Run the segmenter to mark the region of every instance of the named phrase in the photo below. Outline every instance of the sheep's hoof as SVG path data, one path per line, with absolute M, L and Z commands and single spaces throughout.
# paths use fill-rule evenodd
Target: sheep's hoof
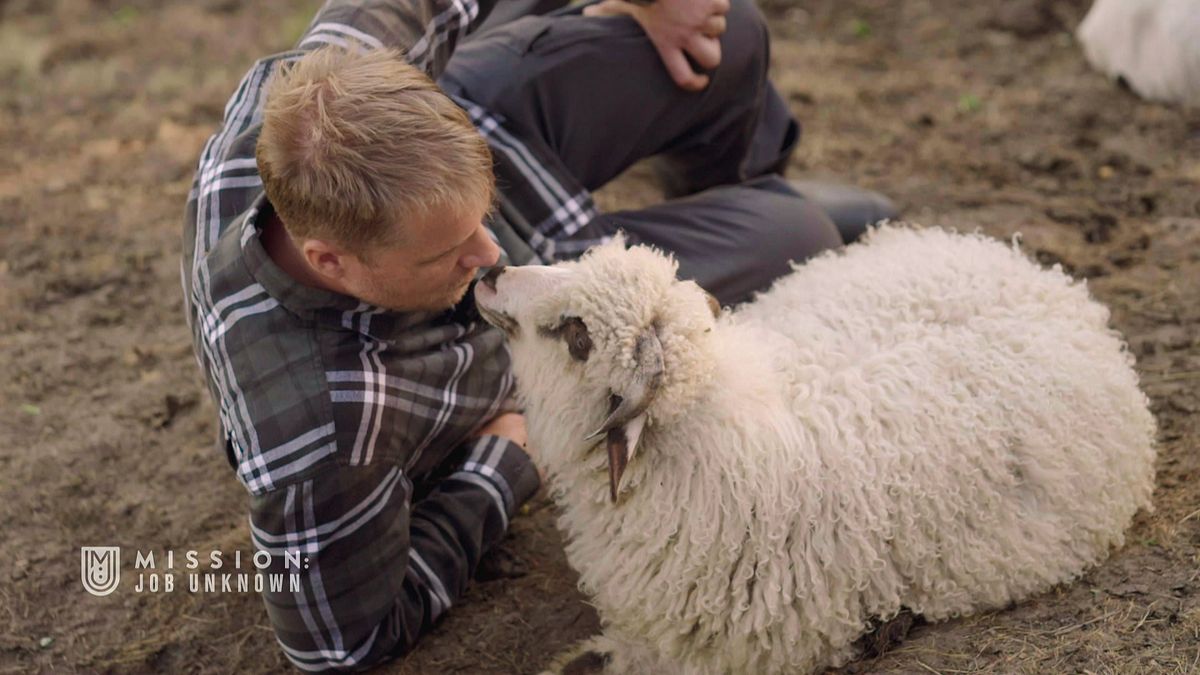
M 568 649 L 556 656 L 551 665 L 539 675 L 599 675 L 606 672 L 613 660 L 613 655 L 617 643 L 603 635 L 598 635 L 578 642 Z
M 610 662 L 611 658 L 610 654 L 593 651 L 587 651 L 575 657 L 562 668 L 561 675 L 597 675 L 603 673 Z
M 875 620 L 871 631 L 863 636 L 857 641 L 864 658 L 874 658 L 880 656 L 894 648 L 904 641 L 912 627 L 920 621 L 920 617 L 915 615 L 907 609 L 902 609 L 897 615 L 886 621 Z

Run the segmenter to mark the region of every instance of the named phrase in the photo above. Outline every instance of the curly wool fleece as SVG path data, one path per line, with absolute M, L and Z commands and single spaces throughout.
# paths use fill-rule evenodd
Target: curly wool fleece
M 698 286 L 674 281 L 675 264 L 656 252 L 617 241 L 565 266 L 574 275 L 538 312 L 582 317 L 597 344 L 587 368 L 572 373 L 561 343 L 514 339 L 514 366 L 530 421 L 531 444 L 541 449 L 562 510 L 568 557 L 602 617 L 607 644 L 615 644 L 610 672 L 799 673 L 841 664 L 856 656 L 854 644 L 875 618 L 889 618 L 905 608 L 932 621 L 1003 606 L 1072 579 L 1119 546 L 1136 510 L 1151 507 L 1155 426 L 1123 341 L 1107 324 L 1109 312 L 1059 269 L 1040 269 L 1013 247 L 979 236 L 889 226 L 870 233 L 863 242 L 807 262 L 748 305 L 714 319 Z M 615 504 L 610 503 L 605 451 L 583 439 L 603 414 L 603 393 L 625 365 L 633 336 L 653 323 L 664 347 L 665 378 Z

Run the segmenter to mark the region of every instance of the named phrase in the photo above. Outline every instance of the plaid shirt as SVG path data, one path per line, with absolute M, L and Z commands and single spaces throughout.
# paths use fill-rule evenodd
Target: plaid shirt
M 515 511 L 539 487 L 536 471 L 523 451 L 501 437 L 472 435 L 506 406 L 513 386 L 506 347 L 499 332 L 478 321 L 469 300 L 443 313 L 396 313 L 295 283 L 271 261 L 260 242 L 258 224 L 268 204 L 254 160 L 266 79 L 278 66 L 324 44 L 403 48 L 409 61 L 436 78 L 457 42 L 491 10 L 476 0 L 331 0 L 319 13 L 295 50 L 261 59 L 250 70 L 225 108 L 224 123 L 204 148 L 186 210 L 182 278 L 196 355 L 219 411 L 223 448 L 250 496 L 250 523 L 255 547 L 273 554 L 271 572 L 284 571 L 284 554 L 299 551 L 305 562 L 299 592 L 272 589 L 263 592 L 269 616 L 287 659 L 305 671 L 361 668 L 403 652 L 461 595 L 483 551 L 501 537 Z M 575 255 L 602 238 L 591 221 L 597 216 L 590 196 L 552 162 L 543 162 L 499 117 L 457 97 L 493 148 L 503 192 L 494 234 L 515 262 Z

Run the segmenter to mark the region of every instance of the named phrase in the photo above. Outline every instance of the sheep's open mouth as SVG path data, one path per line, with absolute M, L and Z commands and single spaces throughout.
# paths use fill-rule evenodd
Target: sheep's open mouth
M 518 326 L 517 322 L 510 316 L 502 312 L 492 311 L 477 303 L 477 307 L 481 315 L 488 323 L 499 328 L 511 337 L 516 335 Z

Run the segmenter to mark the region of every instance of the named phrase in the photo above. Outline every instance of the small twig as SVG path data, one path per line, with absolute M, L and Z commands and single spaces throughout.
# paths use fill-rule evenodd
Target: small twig
M 1058 636 L 1072 631 L 1109 618 L 1117 613 L 1115 610 L 1099 617 L 1071 626 L 1062 627 L 1051 632 L 1051 635 Z
M 1155 600 L 1148 606 L 1145 613 L 1141 619 L 1137 624 L 1130 632 L 1136 632 L 1146 621 L 1149 615 L 1155 606 L 1158 602 L 1158 600 Z
M 1136 314 L 1160 321 L 1167 322 L 1173 322 L 1178 321 L 1178 318 L 1172 314 L 1141 308 L 1128 308 L 1130 313 Z
M 183 614 L 180 616 L 185 620 L 187 620 L 205 624 L 209 624 L 218 623 L 217 619 L 209 619 Z
M 919 660 L 915 660 L 917 664 L 926 670 L 937 675 L 941 675 L 941 673 Z
M 1190 370 L 1188 371 L 1180 371 L 1172 373 L 1165 373 L 1154 377 L 1144 378 L 1144 384 L 1152 384 L 1164 382 L 1171 382 L 1179 380 L 1184 380 L 1200 378 L 1200 370 Z

